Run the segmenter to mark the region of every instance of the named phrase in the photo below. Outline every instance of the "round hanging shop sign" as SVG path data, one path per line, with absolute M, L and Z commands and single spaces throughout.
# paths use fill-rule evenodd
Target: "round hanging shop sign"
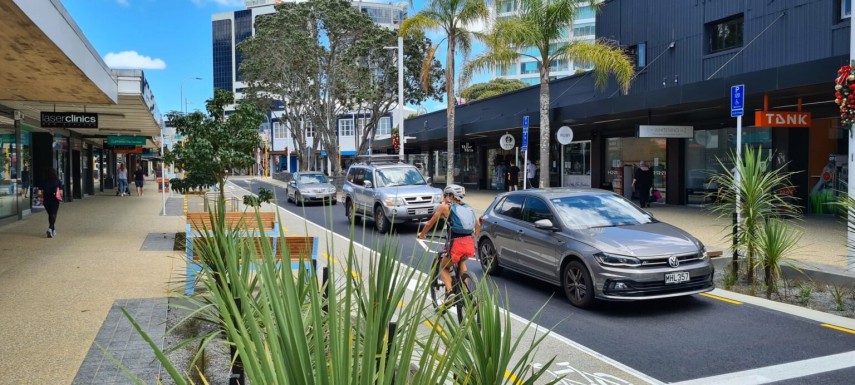
M 512 135 L 508 134 L 504 134 L 500 139 L 500 145 L 502 149 L 506 150 L 510 150 L 514 148 L 515 146 L 515 139 Z
M 559 128 L 556 135 L 558 142 L 563 145 L 566 145 L 572 142 L 574 134 L 571 128 L 567 126 L 563 126 Z

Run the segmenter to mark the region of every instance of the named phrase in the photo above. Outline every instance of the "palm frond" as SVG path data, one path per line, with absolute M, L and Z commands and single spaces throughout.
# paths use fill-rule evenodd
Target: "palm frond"
M 422 66 L 420 77 L 423 90 L 427 91 L 429 89 L 431 82 L 431 70 L 434 59 L 436 52 L 439 47 L 439 43 L 430 47 L 430 48 L 425 56 Z
M 514 64 L 521 55 L 517 51 L 506 48 L 494 48 L 493 50 L 483 53 L 467 63 L 463 68 L 461 76 L 468 81 L 475 73 L 486 70 L 493 70 L 499 67 L 506 66 Z
M 404 35 L 412 32 L 410 31 L 419 31 L 424 32 L 434 30 L 442 29 L 443 27 L 439 19 L 437 18 L 435 13 L 429 10 L 423 10 L 415 15 L 404 20 L 399 30 L 399 34 Z
M 634 67 L 629 58 L 616 42 L 606 39 L 599 39 L 595 43 L 581 42 L 575 42 L 567 46 L 565 51 L 567 58 L 577 62 L 592 63 L 596 86 L 601 89 L 605 88 L 608 82 L 609 75 L 613 73 L 617 81 L 618 85 L 625 94 L 628 91 L 632 77 L 634 73 Z

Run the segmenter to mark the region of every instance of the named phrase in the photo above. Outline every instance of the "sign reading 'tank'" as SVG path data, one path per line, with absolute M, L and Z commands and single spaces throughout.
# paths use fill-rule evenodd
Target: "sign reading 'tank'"
M 775 111 L 755 111 L 755 126 L 762 127 L 798 127 L 807 128 L 811 126 L 811 112 Z

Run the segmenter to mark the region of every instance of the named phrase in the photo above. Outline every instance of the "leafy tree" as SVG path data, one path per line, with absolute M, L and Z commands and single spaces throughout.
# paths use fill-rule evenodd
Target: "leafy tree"
M 214 97 L 206 101 L 208 116 L 198 111 L 187 114 L 172 111 L 166 115 L 175 127 L 177 132 L 187 138 L 183 144 L 177 146 L 165 156 L 166 161 L 172 163 L 180 163 L 185 172 L 184 180 L 173 178 L 170 182 L 175 190 L 184 192 L 190 189 L 202 189 L 217 183 L 222 198 L 225 184 L 229 171 L 251 167 L 255 161 L 254 154 L 260 144 L 258 128 L 264 117 L 258 108 L 248 103 L 240 103 L 233 114 L 225 116 L 225 107 L 234 104 L 234 97 L 232 93 L 221 89 L 215 89 Z
M 475 84 L 461 91 L 460 94 L 467 102 L 479 100 L 499 95 L 516 90 L 528 87 L 528 84 L 516 79 L 511 79 L 497 78 L 488 82 Z
M 551 67 L 558 63 L 580 62 L 592 64 L 597 86 L 604 89 L 610 74 L 614 74 L 620 87 L 627 92 L 634 71 L 634 67 L 627 56 L 614 42 L 602 39 L 593 43 L 581 41 L 559 42 L 562 32 L 571 26 L 581 8 L 586 5 L 595 10 L 599 7 L 599 2 L 592 0 L 520 0 L 519 14 L 498 20 L 491 32 L 478 36 L 487 45 L 488 51 L 477 57 L 464 68 L 464 78 L 470 77 L 474 72 L 510 65 L 523 56 L 537 60 L 539 66 L 540 84 L 540 176 L 539 186 L 548 186 L 549 176 L 549 150 L 551 137 L 549 115 L 549 83 Z M 535 54 L 527 54 L 528 47 L 534 47 Z
M 454 183 L 454 159 L 455 149 L 454 144 L 455 120 L 455 92 L 454 88 L 455 56 L 458 47 L 466 57 L 471 50 L 473 33 L 467 28 L 475 23 L 486 20 L 490 15 L 490 10 L 485 0 L 430 0 L 422 10 L 402 23 L 400 33 L 405 35 L 413 31 L 441 30 L 445 37 L 428 51 L 424 68 L 429 68 L 428 64 L 433 61 L 437 50 L 442 42 L 446 41 L 446 58 L 445 79 L 447 110 L 447 171 L 446 180 L 449 184 Z M 422 83 L 427 84 L 429 72 L 422 70 Z
M 337 117 L 345 113 L 362 113 L 369 116 L 364 126 L 357 125 L 360 152 L 366 151 L 369 134 L 377 133 L 374 129 L 382 116 L 387 114 L 397 103 L 397 64 L 395 52 L 383 48 L 395 44 L 396 36 L 395 32 L 374 24 L 368 16 L 353 8 L 349 2 L 335 0 L 313 0 L 303 3 L 284 3 L 277 6 L 277 12 L 257 19 L 255 36 L 240 44 L 239 48 L 244 56 L 240 71 L 249 85 L 248 95 L 269 105 L 269 100 L 278 100 L 284 104 L 282 120 L 288 123 L 304 170 L 307 163 L 305 127 L 310 123 L 314 129 L 313 145 L 316 150 L 321 143 L 331 158 L 338 159 Z M 424 50 L 419 48 L 431 43 L 423 34 L 410 34 L 405 41 L 405 61 L 411 69 L 407 74 L 415 74 L 413 61 L 420 70 L 424 57 Z M 406 96 L 407 102 L 416 103 L 438 95 L 440 64 L 434 60 L 428 70 L 434 74 L 427 88 L 410 87 Z M 341 174 L 340 163 L 333 162 L 333 174 Z

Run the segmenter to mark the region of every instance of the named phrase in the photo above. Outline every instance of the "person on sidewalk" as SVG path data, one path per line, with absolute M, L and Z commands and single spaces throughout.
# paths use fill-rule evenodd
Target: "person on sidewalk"
M 507 185 L 508 191 L 517 191 L 519 182 L 519 177 L 520 169 L 512 162 L 510 162 L 510 167 L 508 167 L 507 176 Z
M 526 189 L 533 188 L 537 188 L 536 179 L 536 168 L 534 164 L 528 159 L 526 166 L 526 176 L 528 185 Z
M 138 196 L 142 196 L 143 194 L 143 190 L 145 174 L 141 166 L 138 166 L 136 171 L 134 173 L 135 184 L 138 195 Z
M 653 185 L 653 181 L 654 177 L 652 169 L 649 168 L 646 161 L 642 160 L 639 164 L 639 167 L 635 170 L 632 185 L 638 196 L 639 202 L 639 207 L 644 208 L 649 207 L 650 196 Z
M 119 165 L 117 174 L 118 182 L 118 187 L 117 196 L 123 196 L 128 193 L 128 174 L 126 169 L 123 163 Z
M 56 172 L 53 168 L 45 170 L 40 186 L 39 187 L 43 201 L 43 205 L 48 215 L 49 227 L 46 232 L 48 238 L 52 238 L 56 237 L 55 224 L 62 197 L 63 185 L 57 176 Z

